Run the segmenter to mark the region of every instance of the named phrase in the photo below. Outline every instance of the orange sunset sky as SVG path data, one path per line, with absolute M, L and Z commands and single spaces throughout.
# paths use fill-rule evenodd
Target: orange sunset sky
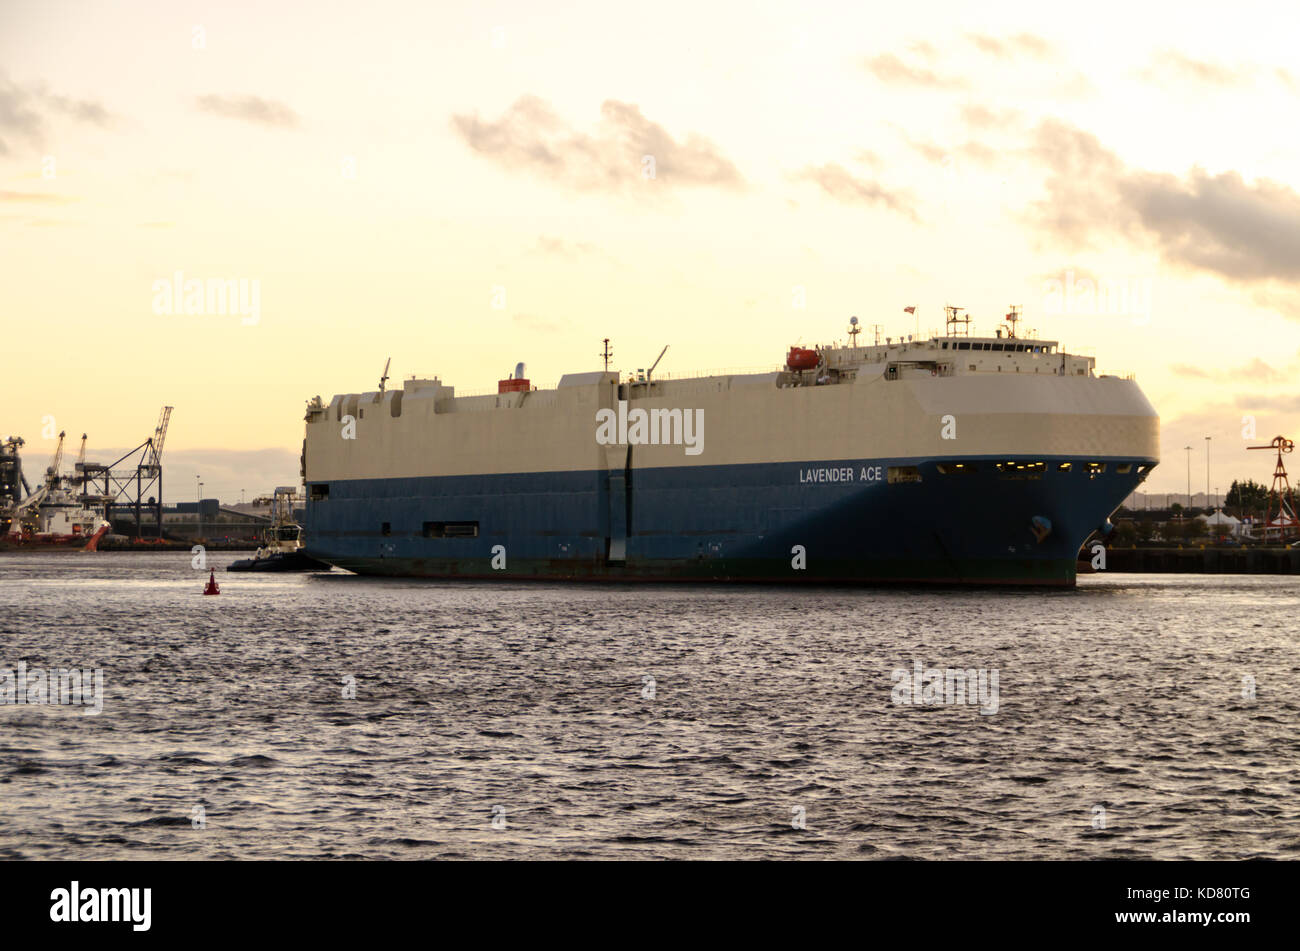
M 1299 13 L 1287 4 L 1090 4 L 1067 15 L 1043 3 L 794 3 L 86 2 L 0 1 L 0 305 L 5 339 L 0 433 L 23 436 L 29 473 L 45 466 L 51 426 L 88 436 L 97 462 L 147 437 L 164 402 L 175 407 L 166 450 L 168 501 L 212 494 L 232 502 L 295 481 L 305 399 L 374 388 L 388 356 L 393 378 L 439 375 L 462 392 L 487 392 L 521 360 L 539 386 L 599 365 L 600 339 L 610 336 L 620 370 L 646 366 L 669 343 L 661 372 L 776 366 L 790 344 L 842 340 L 851 314 L 895 337 L 918 328 L 902 307 L 916 305 L 921 332 L 941 328 L 945 302 L 969 308 L 977 331 L 990 334 L 1013 303 L 1039 335 L 1098 357 L 1098 372 L 1135 375 L 1162 417 L 1163 460 L 1145 488 L 1182 493 L 1192 444 L 1192 491 L 1205 491 L 1205 436 L 1212 436 L 1211 492 L 1242 476 L 1268 481 L 1272 458 L 1244 450 L 1279 433 L 1300 438 L 1300 66 L 1293 65 Z M 259 292 L 256 320 L 233 313 L 158 313 L 156 283 L 183 277 L 242 281 Z M 1090 280 L 1113 290 L 1108 300 L 1085 293 Z

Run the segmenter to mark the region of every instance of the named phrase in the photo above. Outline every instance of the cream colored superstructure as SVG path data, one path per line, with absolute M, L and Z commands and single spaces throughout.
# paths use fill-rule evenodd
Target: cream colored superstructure
M 701 452 L 692 456 L 680 445 L 637 445 L 632 448 L 634 468 L 789 462 L 1011 455 L 1158 458 L 1158 416 L 1133 380 L 1094 375 L 1092 358 L 1059 352 L 1055 342 L 1009 338 L 943 337 L 917 343 L 821 349 L 818 369 L 647 381 L 620 381 L 614 372 L 570 374 L 555 389 L 458 398 L 439 380 L 406 380 L 401 390 L 335 396 L 326 407 L 318 398 L 308 406 L 303 476 L 306 482 L 622 468 L 628 447 L 597 444 L 597 412 L 627 401 L 629 409 L 703 410 Z M 984 344 L 1026 347 L 1024 351 L 984 349 Z

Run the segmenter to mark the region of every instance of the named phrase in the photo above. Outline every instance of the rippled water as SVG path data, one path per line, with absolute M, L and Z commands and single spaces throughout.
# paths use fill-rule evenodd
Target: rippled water
M 239 555 L 211 557 L 224 593 L 207 598 L 186 554 L 62 553 L 0 556 L 0 667 L 103 667 L 104 713 L 89 717 L 72 708 L 0 706 L 0 858 L 631 857 L 724 858 L 1296 858 L 1300 853 L 1300 711 L 1299 578 L 1098 574 L 1071 591 L 947 591 L 416 583 L 345 576 L 226 575 L 219 569 Z M 894 704 L 892 670 L 923 665 L 997 670 L 999 709 L 987 716 L 975 706 Z M 344 698 L 346 677 L 355 677 L 356 699 Z

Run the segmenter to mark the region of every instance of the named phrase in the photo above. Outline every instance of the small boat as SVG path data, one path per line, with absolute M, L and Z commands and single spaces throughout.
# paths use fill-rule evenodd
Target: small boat
M 298 571 L 329 571 L 331 566 L 308 556 L 303 550 L 302 529 L 293 519 L 294 503 L 304 501 L 295 488 L 282 486 L 276 488 L 270 501 L 272 508 L 272 524 L 265 530 L 263 538 L 264 544 L 258 548 L 253 558 L 240 559 L 228 566 L 226 571 L 254 571 L 275 572 Z

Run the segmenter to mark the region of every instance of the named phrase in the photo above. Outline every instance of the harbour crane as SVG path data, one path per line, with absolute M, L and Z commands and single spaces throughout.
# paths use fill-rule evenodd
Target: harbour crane
M 173 406 L 163 406 L 157 424 L 151 436 L 116 460 L 106 465 L 88 464 L 84 466 L 84 482 L 87 487 L 94 486 L 99 490 L 96 497 L 105 503 L 105 518 L 111 522 L 114 508 L 133 510 L 136 537 L 142 536 L 142 520 L 146 510 L 152 516 L 157 537 L 162 539 L 162 471 L 161 458 Z
M 159 420 L 149 444 L 148 465 L 155 470 L 161 470 L 161 458 L 168 427 L 170 417 L 173 407 L 165 406 L 161 410 Z
M 58 436 L 56 448 L 52 456 L 50 464 L 47 468 L 46 473 L 46 484 L 57 483 L 62 462 L 65 436 L 67 431 L 61 431 Z

